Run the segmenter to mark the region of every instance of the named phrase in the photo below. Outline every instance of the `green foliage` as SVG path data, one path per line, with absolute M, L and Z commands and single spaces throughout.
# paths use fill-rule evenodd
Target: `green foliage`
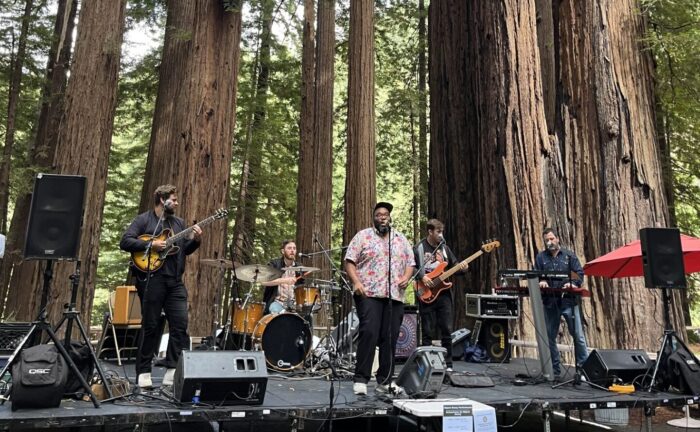
M 678 226 L 683 232 L 696 236 L 700 235 L 700 161 L 697 151 L 700 139 L 700 65 L 700 3 L 692 0 L 643 0 L 644 11 L 648 14 L 650 26 L 647 41 L 652 50 L 656 65 L 656 90 L 660 103 L 657 109 L 657 115 L 662 121 L 664 131 L 660 130 L 670 147 L 671 153 L 674 188 L 675 210 Z M 698 281 L 695 276 L 688 279 L 691 285 L 690 296 L 695 308 L 698 309 Z M 693 321 L 697 322 L 696 318 L 700 312 L 694 310 Z

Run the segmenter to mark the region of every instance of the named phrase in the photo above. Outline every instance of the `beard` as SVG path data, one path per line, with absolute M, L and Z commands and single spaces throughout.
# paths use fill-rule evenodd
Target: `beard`
M 546 246 L 549 251 L 553 252 L 559 250 L 559 245 L 556 244 L 552 242 L 548 242 Z
M 391 227 L 387 224 L 382 224 L 376 221 L 374 221 L 374 226 L 376 230 L 381 234 L 379 235 L 384 235 L 388 233 Z

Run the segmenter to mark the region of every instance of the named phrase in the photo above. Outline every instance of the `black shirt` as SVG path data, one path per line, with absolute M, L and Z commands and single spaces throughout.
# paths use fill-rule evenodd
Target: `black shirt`
M 137 216 L 124 233 L 120 242 L 120 248 L 125 251 L 130 252 L 138 252 L 147 250 L 148 242 L 137 238 L 141 235 L 146 234 L 151 235 L 155 232 L 157 236 L 165 228 L 171 229 L 173 235 L 187 228 L 184 220 L 173 215 L 166 215 L 162 222 L 159 219 L 154 210 L 150 210 Z M 180 278 L 184 272 L 185 257 L 197 250 L 200 245 L 200 240 L 186 239 L 177 240 L 176 245 L 180 247 L 179 251 L 175 254 L 166 258 L 161 268 L 157 270 L 157 274 L 171 277 Z
M 429 273 L 435 269 L 439 263 L 446 260 L 448 264 L 446 269 L 450 269 L 458 263 L 458 260 L 451 250 L 447 245 L 443 245 L 437 253 L 433 254 L 435 247 L 430 244 L 426 237 L 414 247 L 414 255 L 416 263 L 416 269 L 419 270 L 416 279 L 418 280 L 422 279 L 425 274 Z M 426 267 L 422 267 L 424 263 Z

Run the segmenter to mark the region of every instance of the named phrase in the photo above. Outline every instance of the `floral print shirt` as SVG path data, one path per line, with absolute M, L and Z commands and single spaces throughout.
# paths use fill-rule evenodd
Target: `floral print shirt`
M 356 266 L 359 279 L 366 291 L 367 297 L 384 298 L 388 297 L 389 275 L 389 239 L 382 238 L 374 228 L 368 228 L 358 232 L 351 241 L 346 252 L 345 260 L 353 262 Z M 406 272 L 407 267 L 415 267 L 415 261 L 412 247 L 404 235 L 393 229 L 390 233 L 391 239 L 391 299 L 404 302 L 405 290 L 399 288 L 398 284 Z

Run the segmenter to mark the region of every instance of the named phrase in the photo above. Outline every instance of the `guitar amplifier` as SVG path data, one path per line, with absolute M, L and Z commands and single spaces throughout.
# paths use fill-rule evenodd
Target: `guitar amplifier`
M 519 317 L 520 309 L 519 296 L 513 296 L 494 295 L 476 294 L 466 294 L 466 315 L 471 317 L 482 318 L 490 318 L 515 319 Z
M 112 320 L 113 324 L 122 325 L 137 325 L 141 324 L 141 304 L 135 286 L 118 286 L 115 290 L 113 300 L 113 315 Z

